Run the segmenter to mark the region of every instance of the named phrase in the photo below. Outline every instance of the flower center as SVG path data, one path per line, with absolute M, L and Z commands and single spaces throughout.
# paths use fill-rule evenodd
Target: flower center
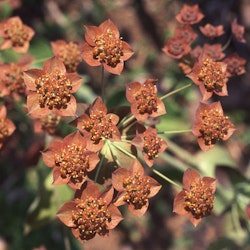
M 185 198 L 184 196 L 185 202 L 185 209 L 190 212 L 191 212 L 193 216 L 197 219 L 210 215 L 213 208 L 214 196 L 214 194 L 212 188 L 207 186 L 206 185 L 202 179 L 199 183 L 193 182 L 190 187 L 190 191 L 185 191 Z
M 182 19 L 184 22 L 188 22 L 195 21 L 197 19 L 197 15 L 196 11 L 195 11 L 191 9 L 187 9 L 186 11 L 182 13 Z
M 120 59 L 123 55 L 123 48 L 121 39 L 117 39 L 115 36 L 114 32 L 108 29 L 107 32 L 100 35 L 96 36 L 95 41 L 95 45 L 96 45 L 93 50 L 93 58 L 97 60 L 101 63 L 105 63 L 110 66 L 115 68 L 117 64 L 120 63 Z
M 59 53 L 59 57 L 63 62 L 68 72 L 76 72 L 78 64 L 80 63 L 81 59 L 81 57 L 79 49 L 77 44 L 73 42 L 70 42 L 60 49 Z
M 90 120 L 86 121 L 83 121 L 83 125 L 82 128 L 91 133 L 91 140 L 97 145 L 102 138 L 102 137 L 108 139 L 112 138 L 114 133 L 116 133 L 116 132 L 113 128 L 114 125 L 111 119 L 106 117 L 102 111 L 97 111 L 93 114 L 90 114 Z
M 55 114 L 51 113 L 51 114 L 46 115 L 48 116 L 43 117 L 41 121 L 42 129 L 50 134 L 54 134 L 54 133 L 56 130 L 61 119 L 61 116 L 59 116 Z
M 200 114 L 202 118 L 202 123 L 199 131 L 201 134 L 201 136 L 204 140 L 206 145 L 216 144 L 216 141 L 223 140 L 224 138 L 228 133 L 228 131 L 232 126 L 231 122 L 229 121 L 227 116 L 222 115 L 220 111 L 216 109 L 214 110 L 205 110 Z
M 126 193 L 123 199 L 129 204 L 133 205 L 135 209 L 140 209 L 145 205 L 146 205 L 148 200 L 148 196 L 150 193 L 150 189 L 149 180 L 146 178 L 142 177 L 139 173 L 135 173 L 135 175 L 134 176 L 130 176 L 124 179 L 123 182 L 123 187 L 125 188 L 126 192 Z
M 137 102 L 137 108 L 140 114 L 146 114 L 144 113 L 151 114 L 157 111 L 158 107 L 157 100 L 157 96 L 156 94 L 157 90 L 155 84 L 152 82 L 145 82 L 142 86 L 140 90 L 136 92 L 135 98 Z
M 54 108 L 59 109 L 66 109 L 67 105 L 70 101 L 72 86 L 72 84 L 70 80 L 59 72 L 60 71 L 56 71 L 53 73 L 47 73 L 36 79 L 35 81 L 37 92 L 40 95 L 39 100 L 40 107 L 43 108 L 46 106 L 51 110 Z
M 111 215 L 108 209 L 106 202 L 101 198 L 97 199 L 92 197 L 88 197 L 86 200 L 82 200 L 76 199 L 77 203 L 76 210 L 72 210 L 72 218 L 74 225 L 75 223 L 75 228 L 79 233 L 79 237 L 83 240 L 88 240 L 94 237 L 96 233 L 100 235 L 104 235 L 107 231 L 107 225 L 111 220 Z
M 174 41 L 173 39 L 169 45 L 168 50 L 170 54 L 177 56 L 183 53 L 184 51 L 184 45 L 182 41 L 178 39 L 175 39 Z
M 0 119 L 0 142 L 3 142 L 6 137 L 8 137 L 8 129 L 4 119 Z
M 201 69 L 198 75 L 198 80 L 203 82 L 204 85 L 207 91 L 210 92 L 216 91 L 217 92 L 221 92 L 225 82 L 225 75 L 222 70 L 222 66 L 220 62 L 215 62 L 210 58 L 205 58 L 207 59 L 203 60 Z
M 4 28 L 5 36 L 8 39 L 10 39 L 14 47 L 17 46 L 23 46 L 26 41 L 28 40 L 29 36 L 27 29 L 21 24 L 18 22 L 14 20 L 12 20 L 6 24 Z
M 70 180 L 75 183 L 80 183 L 86 175 L 86 173 L 89 167 L 89 158 L 87 154 L 86 156 L 86 149 L 79 145 L 73 144 L 67 145 L 67 148 L 63 149 L 62 149 L 60 154 L 55 154 L 55 163 L 60 169 L 60 173 L 62 178 L 65 178 L 70 177 Z
M 144 136 L 143 140 L 144 138 L 143 150 L 147 155 L 149 159 L 157 158 L 158 156 L 159 150 L 161 149 L 162 143 L 162 139 L 153 135 L 146 135 L 148 136 Z

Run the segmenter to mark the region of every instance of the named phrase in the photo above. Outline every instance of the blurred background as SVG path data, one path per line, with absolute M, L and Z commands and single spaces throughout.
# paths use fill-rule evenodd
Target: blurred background
M 199 25 L 203 26 L 207 23 L 224 26 L 225 34 L 215 41 L 224 45 L 230 36 L 231 22 L 235 17 L 245 28 L 246 45 L 235 41 L 229 45 L 228 54 L 234 51 L 247 60 L 245 75 L 230 78 L 228 85 L 229 97 L 213 97 L 214 101 L 220 100 L 226 113 L 237 128 L 236 133 L 226 142 L 217 146 L 214 150 L 205 153 L 200 151 L 193 134 L 171 135 L 167 137 L 173 143 L 168 152 L 158 159 L 157 168 L 165 174 L 180 182 L 185 168 L 192 164 L 198 166 L 204 174 L 216 176 L 222 188 L 217 197 L 213 215 L 207 218 L 196 228 L 186 218 L 172 214 L 172 203 L 177 190 L 156 176 L 154 176 L 163 186 L 159 194 L 150 200 L 149 211 L 141 218 L 133 216 L 124 210 L 125 219 L 116 229 L 111 231 L 108 238 L 97 237 L 83 245 L 79 244 L 71 234 L 70 230 L 55 218 L 55 214 L 63 202 L 72 199 L 72 192 L 64 187 L 54 189 L 51 183 L 51 170 L 44 166 L 39 153 L 43 149 L 48 137 L 33 133 L 33 123 L 23 109 L 23 103 L 15 104 L 8 114 L 9 118 L 13 120 L 17 128 L 0 153 L 0 250 L 26 250 L 33 249 L 62 250 L 93 249 L 111 250 L 154 249 L 179 250 L 192 249 L 196 250 L 211 249 L 225 250 L 250 249 L 250 226 L 245 211 L 246 206 L 250 201 L 250 126 L 250 75 L 249 70 L 250 44 L 250 0 L 199 0 L 195 1 L 153 0 L 57 0 L 10 0 L 0 2 L 0 22 L 11 16 L 20 16 L 24 24 L 33 28 L 36 33 L 30 44 L 29 53 L 38 61 L 32 66 L 41 68 L 44 59 L 53 56 L 50 43 L 59 39 L 84 43 L 84 25 L 97 25 L 109 18 L 116 24 L 124 41 L 128 42 L 135 52 L 134 56 L 125 63 L 125 69 L 120 76 L 105 73 L 107 106 L 111 107 L 128 105 L 125 96 L 125 84 L 132 81 L 143 81 L 148 78 L 155 78 L 159 80 L 160 96 L 190 82 L 178 67 L 178 62 L 165 55 L 162 50 L 167 38 L 171 37 L 178 24 L 175 17 L 184 4 L 198 4 L 201 11 L 205 16 L 201 22 L 193 27 L 197 30 Z M 172 96 L 165 102 L 168 114 L 162 117 L 158 127 L 159 131 L 191 129 L 195 111 L 201 98 L 198 88 L 194 86 Z M 82 61 L 78 68 L 78 72 L 83 78 L 83 85 L 76 95 L 78 102 L 91 103 L 101 92 L 101 67 L 91 67 Z M 71 128 L 65 122 L 60 125 L 58 135 L 63 136 L 70 132 Z M 1 51 L 0 62 L 12 61 L 12 53 Z M 197 43 L 204 45 L 207 41 L 199 32 Z

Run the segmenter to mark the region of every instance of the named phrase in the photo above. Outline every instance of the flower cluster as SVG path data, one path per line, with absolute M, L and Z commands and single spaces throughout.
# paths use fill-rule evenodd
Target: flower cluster
M 120 75 L 124 69 L 124 64 L 134 53 L 130 45 L 122 39 L 116 25 L 109 19 L 96 26 L 85 26 L 85 42 L 81 43 L 61 40 L 51 42 L 51 56 L 45 60 L 42 69 L 30 67 L 33 60 L 28 54 L 20 57 L 18 62 L 0 64 L 0 89 L 2 98 L 26 97 L 26 110 L 30 118 L 34 120 L 34 132 L 43 134 L 47 140 L 42 153 L 43 163 L 53 171 L 53 185 L 68 185 L 74 194 L 74 198 L 62 205 L 57 214 L 58 218 L 73 231 L 71 232 L 81 243 L 91 239 L 96 235 L 105 236 L 123 219 L 120 207 L 125 204 L 132 215 L 143 216 L 149 208 L 150 198 L 154 197 L 163 186 L 150 175 L 154 173 L 162 177 L 155 168 L 158 159 L 170 146 L 164 134 L 170 131 L 159 131 L 157 125 L 162 115 L 168 114 L 164 101 L 170 95 L 191 86 L 195 88 L 199 87 L 202 97 L 195 114 L 195 120 L 190 130 L 197 139 L 199 147 L 204 151 L 212 149 L 217 142 L 226 140 L 235 132 L 235 127 L 228 117 L 224 115 L 221 103 L 211 101 L 214 96 L 228 96 L 227 83 L 231 76 L 244 74 L 246 61 L 236 53 L 227 54 L 220 44 L 210 44 L 225 33 L 222 25 L 214 26 L 208 23 L 204 26 L 197 26 L 204 16 L 197 5 L 190 6 L 185 4 L 176 17 L 179 25 L 161 50 L 167 55 L 179 61 L 179 65 L 186 77 L 194 83 L 161 96 L 159 89 L 160 81 L 152 77 L 139 81 L 128 82 L 124 88 L 127 103 L 127 107 L 109 107 L 105 101 L 105 96 L 97 96 L 92 103 L 79 103 L 74 95 L 82 86 L 82 78 L 78 73 L 79 63 L 87 63 L 90 67 L 99 66 L 111 74 Z M 173 211 L 180 215 L 189 215 L 192 225 L 197 226 L 203 218 L 210 215 L 213 211 L 217 179 L 210 177 L 200 177 L 199 173 L 188 167 L 183 176 L 183 189 L 174 197 Z M 23 24 L 19 17 L 11 17 L 0 24 L 0 35 L 3 39 L 0 50 L 11 49 L 18 53 L 26 53 L 29 48 L 29 43 L 34 35 L 33 29 Z M 15 125 L 7 116 L 7 108 L 3 105 L 0 110 L 0 149 L 15 130 Z M 244 44 L 244 29 L 234 19 L 231 24 L 232 38 Z M 55 136 L 61 121 L 67 122 L 73 131 L 64 136 Z M 192 47 L 198 36 L 194 24 L 209 41 L 201 46 Z M 102 74 L 102 85 L 104 80 L 104 74 Z M 163 179 L 170 180 L 166 175 Z

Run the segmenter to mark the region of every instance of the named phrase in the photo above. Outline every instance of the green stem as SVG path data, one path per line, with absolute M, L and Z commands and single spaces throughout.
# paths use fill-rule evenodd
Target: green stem
M 114 143 L 112 143 L 112 147 L 113 146 L 120 151 L 131 158 L 135 159 L 136 157 L 132 154 L 123 148 L 118 145 Z
M 125 116 L 117 126 L 119 130 L 122 126 L 123 130 L 129 123 L 133 121 L 136 122 L 136 120 L 133 114 L 129 113 L 129 114 Z
M 225 44 L 222 48 L 221 51 L 222 51 L 226 50 L 230 43 L 232 39 L 232 33 L 229 38 Z
M 102 153 L 103 152 L 100 152 L 101 154 L 101 158 L 97 166 L 97 170 L 96 172 L 94 181 L 97 182 L 99 176 L 103 161 L 104 161 L 107 149 L 107 147 L 105 147 L 105 143 L 107 143 L 107 141 L 104 141 L 104 143 L 103 148 L 106 149 L 105 152 Z
M 182 148 L 172 141 L 171 140 L 167 140 L 168 146 L 168 150 L 172 151 L 175 154 L 181 159 L 182 159 L 189 164 L 190 164 L 199 169 L 198 163 L 197 161 L 192 154 Z
M 178 184 L 166 176 L 161 173 L 157 170 L 155 169 L 153 169 L 153 172 L 163 179 L 179 188 L 182 189 L 182 187 Z
M 188 130 L 177 130 L 167 131 L 157 132 L 157 134 L 174 134 L 183 133 L 192 132 L 192 130 L 190 129 L 186 129 Z
M 174 94 L 179 92 L 193 85 L 191 84 L 193 83 L 190 83 L 186 85 L 170 92 L 171 93 L 168 93 L 161 97 L 160 99 L 163 100 L 169 97 Z

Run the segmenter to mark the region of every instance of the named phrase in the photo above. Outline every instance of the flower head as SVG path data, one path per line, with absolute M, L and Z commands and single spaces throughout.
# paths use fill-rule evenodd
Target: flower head
M 225 53 L 222 52 L 223 48 L 222 50 L 222 45 L 220 44 L 204 44 L 203 49 L 203 55 L 209 57 L 215 61 L 217 61 L 223 59 L 225 57 Z
M 75 42 L 68 42 L 68 43 L 63 40 L 58 40 L 50 43 L 52 48 L 53 54 L 61 60 L 64 64 L 66 68 L 67 72 L 72 73 L 72 72 L 76 72 L 78 66 L 81 61 L 81 54 L 79 45 Z
M 246 41 L 244 37 L 243 38 L 245 31 L 245 30 L 244 26 L 238 24 L 236 17 L 232 22 L 231 24 L 231 28 L 233 36 L 234 36 L 237 41 L 242 43 L 246 43 Z
M 39 119 L 35 119 L 34 122 L 34 132 L 37 133 L 46 133 L 51 135 L 55 134 L 56 131 L 61 120 L 61 116 L 59 116 L 53 113 L 51 113 Z
M 214 26 L 210 24 L 206 24 L 205 26 L 200 26 L 199 28 L 202 34 L 210 39 L 215 39 L 213 38 L 218 37 L 224 34 L 224 30 L 222 25 Z
M 2 106 L 0 109 L 0 149 L 2 148 L 3 144 L 7 137 L 10 137 L 8 136 L 12 135 L 16 128 L 14 124 L 10 119 L 6 118 L 7 112 L 7 110 L 5 106 Z
M 23 78 L 23 71 L 28 70 L 31 63 L 32 58 L 28 56 L 24 56 L 20 58 L 19 62 L 16 63 L 12 62 L 8 64 L 4 64 L 0 65 L 0 79 L 1 77 L 0 86 L 0 91 L 2 96 L 6 96 L 11 95 L 15 98 L 26 93 L 26 87 Z
M 79 132 L 75 132 L 68 135 L 61 141 L 56 141 L 52 142 L 48 149 L 43 152 L 43 160 L 47 166 L 53 168 L 53 184 L 67 184 L 71 187 L 75 189 L 79 189 L 84 182 L 86 181 L 88 172 L 92 171 L 96 166 L 99 161 L 99 158 L 97 154 L 86 149 L 86 143 L 85 138 L 81 136 Z
M 192 6 L 191 6 L 184 4 L 184 5 L 179 14 L 176 15 L 176 18 L 179 23 L 184 24 L 189 24 L 191 25 L 200 22 L 200 21 L 204 16 L 199 10 L 199 6 L 197 4 Z
M 45 116 L 50 113 L 54 113 L 60 116 L 74 116 L 76 111 L 76 102 L 75 98 L 72 94 L 77 91 L 81 84 L 81 78 L 75 73 L 67 73 L 64 64 L 58 58 L 54 57 L 47 60 L 44 64 L 43 69 L 31 69 L 24 72 L 24 80 L 28 91 L 29 91 L 27 99 L 27 107 L 30 115 L 34 118 L 40 118 Z
M 108 235 L 110 229 L 113 229 L 122 219 L 121 213 L 116 206 L 111 203 L 113 196 L 113 188 L 109 189 L 108 191 L 101 194 L 99 191 L 98 186 L 92 182 L 86 182 L 81 189 L 80 195 L 77 195 L 73 201 L 67 202 L 61 207 L 56 216 L 67 226 L 71 228 L 73 234 L 79 241 L 84 242 L 93 238 L 97 233 L 101 236 Z
M 108 139 L 112 141 L 120 141 L 120 133 L 116 125 L 119 121 L 119 117 L 113 113 L 109 113 L 106 106 L 100 97 L 97 97 L 93 103 L 89 108 L 88 112 L 80 116 L 77 120 L 77 127 L 84 135 L 87 140 L 87 148 L 93 151 L 97 151 L 101 149 L 104 143 L 104 139 Z
M 142 151 L 143 157 L 148 166 L 150 167 L 154 164 L 154 159 L 158 157 L 158 154 L 162 152 L 167 148 L 167 144 L 162 138 L 158 137 L 157 136 L 157 130 L 153 128 L 149 127 L 141 133 L 137 133 L 136 137 L 132 140 L 132 144 L 141 149 Z
M 147 119 L 149 117 L 156 117 L 162 115 L 166 113 L 166 110 L 164 104 L 157 95 L 157 89 L 156 85 L 157 81 L 156 79 L 148 79 L 142 84 L 138 82 L 132 82 L 126 85 L 126 96 L 127 100 L 131 103 L 131 111 L 132 113 L 138 121 L 142 121 Z
M 203 217 L 209 216 L 212 212 L 214 200 L 214 196 L 216 189 L 216 179 L 209 177 L 204 177 L 201 179 L 200 175 L 195 171 L 191 169 L 187 169 L 184 173 L 183 178 L 183 190 L 179 192 L 176 196 L 174 200 L 173 211 L 174 212 L 180 215 L 189 215 L 190 222 L 196 227 L 201 221 Z
M 198 35 L 197 34 L 194 30 L 190 25 L 186 24 L 186 25 L 181 26 L 175 29 L 174 38 L 181 39 L 179 40 L 183 40 L 188 44 L 189 44 L 193 43 L 196 39 Z
M 228 139 L 232 135 L 235 130 L 234 125 L 230 121 L 227 116 L 224 116 L 222 108 L 220 102 L 215 102 L 210 104 L 200 103 L 200 104 L 196 112 L 196 120 L 193 126 L 193 134 L 198 137 L 198 143 L 201 149 L 205 151 L 212 149 L 215 145 L 217 141 L 224 141 Z
M 96 66 L 103 65 L 104 69 L 113 74 L 119 74 L 122 72 L 124 65 L 124 61 L 128 60 L 133 54 L 133 52 L 129 44 L 125 42 L 120 38 L 120 34 L 118 29 L 112 21 L 109 19 L 102 23 L 98 26 L 85 26 L 86 30 L 85 38 L 86 42 L 82 48 L 82 57 L 85 62 L 91 66 Z
M 227 90 L 227 86 L 226 84 L 228 79 L 226 75 L 226 69 L 227 65 L 225 63 L 221 62 L 216 62 L 210 58 L 205 55 L 201 54 L 198 61 L 194 64 L 194 66 L 192 70 L 187 76 L 188 77 L 197 85 L 198 85 L 203 96 L 203 100 L 208 100 L 213 94 L 214 93 L 220 96 L 225 96 L 228 94 Z
M 245 73 L 246 71 L 245 69 L 246 59 L 245 59 L 241 57 L 236 53 L 233 54 L 225 58 L 223 62 L 227 64 L 227 76 L 230 77 L 234 76 L 235 75 L 240 75 Z
M 166 44 L 165 45 L 162 49 L 163 52 L 167 55 L 175 59 L 179 59 L 183 57 L 185 55 L 189 53 L 191 49 L 190 45 L 183 39 L 177 38 L 178 37 L 174 37 L 168 39 Z
M 119 192 L 114 203 L 117 207 L 124 204 L 128 204 L 128 208 L 130 212 L 136 215 L 141 216 L 145 213 L 148 207 L 149 203 L 148 199 L 152 197 L 157 194 L 161 187 L 161 186 L 157 181 L 150 177 L 144 175 L 144 170 L 138 160 L 134 160 L 133 164 L 129 170 L 124 168 L 120 168 L 115 171 L 112 175 L 112 183 L 115 189 Z
M 17 52 L 21 53 L 25 53 L 28 51 L 29 45 L 30 40 L 31 40 L 35 33 L 33 29 L 23 24 L 21 19 L 17 16 L 13 17 L 11 17 L 4 21 L 4 22 L 0 23 L 0 35 L 3 39 L 2 43 L 0 47 L 1 50 L 12 48 Z

